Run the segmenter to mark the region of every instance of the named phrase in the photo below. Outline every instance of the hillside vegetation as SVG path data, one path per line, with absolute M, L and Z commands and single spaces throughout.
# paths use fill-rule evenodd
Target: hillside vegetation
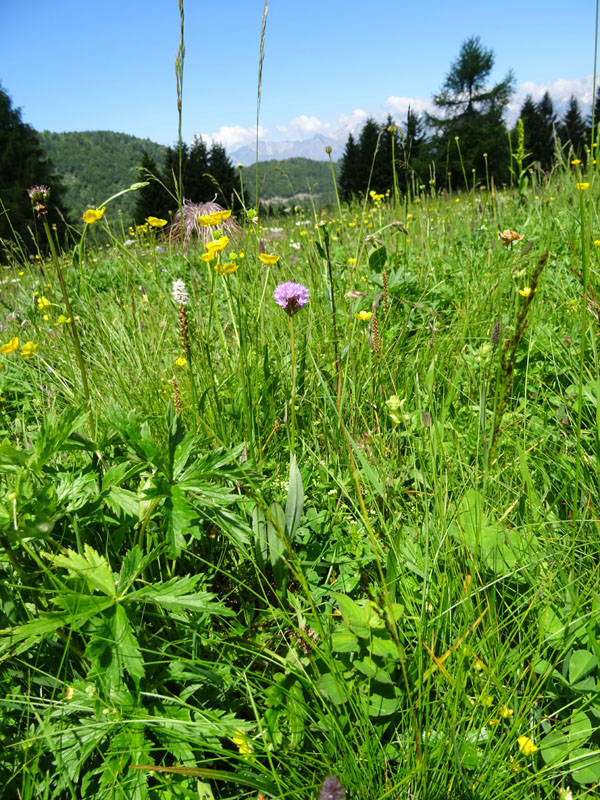
M 89 206 L 98 206 L 112 195 L 140 180 L 138 170 L 144 150 L 159 164 L 163 162 L 166 148 L 152 141 L 121 133 L 105 131 L 70 132 L 58 133 L 44 131 L 39 134 L 42 146 L 53 164 L 65 187 L 65 201 L 74 221 L 80 222 L 82 212 Z M 118 206 L 122 211 L 126 225 L 133 218 L 135 199 L 134 194 L 127 194 L 118 199 Z

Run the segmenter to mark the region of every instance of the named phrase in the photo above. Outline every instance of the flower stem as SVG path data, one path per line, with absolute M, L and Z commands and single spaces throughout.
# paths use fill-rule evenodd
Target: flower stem
M 290 408 L 290 450 L 293 455 L 295 452 L 295 444 L 296 422 L 295 410 L 296 396 L 296 366 L 295 349 L 294 326 L 292 316 L 289 317 L 290 337 L 291 361 L 292 380 Z
M 90 414 L 90 426 L 93 440 L 95 437 L 95 424 L 93 416 L 86 369 L 82 354 L 75 316 L 70 303 L 64 276 L 54 241 L 45 215 L 43 221 L 44 230 L 50 247 L 53 262 L 56 270 L 67 315 L 70 319 L 70 328 L 74 344 L 76 357 L 81 376 L 83 391 Z

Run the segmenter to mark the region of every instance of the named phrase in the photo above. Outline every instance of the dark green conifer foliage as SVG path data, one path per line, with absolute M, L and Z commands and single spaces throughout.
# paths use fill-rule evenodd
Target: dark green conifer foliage
M 392 163 L 394 159 L 396 163 L 396 173 L 398 173 L 402 151 L 400 137 L 397 126 L 392 117 L 388 115 L 381 134 L 379 149 L 371 184 L 371 188 L 379 193 L 384 193 L 389 190 L 391 194 L 393 190 L 393 168 Z
M 162 179 L 156 161 L 144 150 L 139 169 L 139 180 L 148 182 L 147 186 L 136 192 L 135 207 L 135 219 L 138 224 L 142 224 L 149 215 L 169 220 L 169 212 L 173 206 L 173 200 L 168 192 L 161 183 Z
M 339 189 L 340 197 L 345 201 L 349 202 L 352 198 L 359 190 L 359 175 L 360 149 L 352 133 L 349 133 L 344 152 L 341 161 L 339 184 Z
M 428 166 L 428 147 L 424 119 L 420 117 L 409 107 L 403 129 L 403 134 L 401 138 L 401 144 L 400 167 L 398 172 L 399 187 L 404 193 L 410 184 L 414 172 L 417 184 L 424 181 Z
M 534 151 L 536 160 L 540 162 L 542 169 L 549 170 L 552 166 L 554 159 L 554 146 L 555 128 L 557 120 L 550 94 L 547 91 L 537 105 L 537 109 L 540 116 L 540 127 L 537 141 L 533 142 L 535 149 Z
M 538 108 L 531 95 L 527 95 L 520 110 L 519 118 L 522 120 L 524 133 L 525 149 L 528 156 L 527 164 L 531 161 L 540 162 L 540 150 L 539 143 L 543 140 L 544 134 L 544 121 Z M 513 142 L 516 142 L 516 126 L 513 135 Z
M 14 242 L 13 228 L 26 251 L 34 252 L 36 248 L 28 229 L 36 232 L 37 223 L 27 191 L 33 185 L 47 185 L 51 190 L 47 218 L 51 226 L 56 224 L 59 234 L 64 228 L 61 217 L 57 212 L 57 207 L 66 215 L 62 199 L 63 187 L 55 173 L 52 164 L 46 159 L 36 131 L 29 125 L 22 121 L 20 110 L 13 107 L 10 96 L 0 86 L 0 195 L 4 208 L 0 207 L 0 248 L 11 247 Z M 39 235 L 37 239 L 40 247 L 45 250 L 45 238 Z
M 597 90 L 596 97 L 587 119 L 588 135 L 591 142 L 595 142 L 598 141 L 598 128 L 600 124 L 600 85 Z
M 216 142 L 211 145 L 209 156 L 209 172 L 212 179 L 212 193 L 209 200 L 217 193 L 216 202 L 226 208 L 234 210 L 238 209 L 240 205 L 235 193 L 239 188 L 239 183 L 237 179 L 236 171 L 227 155 L 224 146 Z
M 215 190 L 209 176 L 209 156 L 206 144 L 201 136 L 196 136 L 193 141 L 189 153 L 189 161 L 184 190 L 185 197 L 195 203 L 203 203 L 213 199 Z
M 514 87 L 514 77 L 510 71 L 500 83 L 489 86 L 488 81 L 494 62 L 493 52 L 483 47 L 479 37 L 471 37 L 463 43 L 458 58 L 452 65 L 441 91 L 432 100 L 444 115 L 440 117 L 428 115 L 428 122 L 436 133 L 433 141 L 434 155 L 441 175 L 451 172 L 451 182 L 453 186 L 463 186 L 466 178 L 467 184 L 471 185 L 473 168 L 480 180 L 485 173 L 484 152 L 487 156 L 489 171 L 499 183 L 508 178 L 509 149 L 502 113 L 512 94 Z M 459 137 L 462 163 L 455 137 Z
M 373 118 L 369 117 L 366 121 L 363 127 L 358 141 L 359 153 L 359 160 L 358 164 L 357 177 L 359 192 L 362 193 L 372 189 L 379 192 L 380 179 L 382 172 L 382 165 L 381 153 L 378 149 L 379 142 L 379 138 L 381 130 Z M 371 175 L 371 183 L 368 182 Z
M 179 159 L 179 151 L 178 144 L 167 148 L 165 155 L 165 162 L 163 174 L 163 182 L 165 186 L 170 194 L 170 207 L 174 212 L 178 206 L 177 202 L 180 170 Z M 183 192 L 182 196 L 186 198 L 186 186 L 188 174 L 189 160 L 189 147 L 183 142 L 181 156 L 181 172 L 183 187 Z
M 585 155 L 585 148 L 587 140 L 587 127 L 580 110 L 579 104 L 575 96 L 571 95 L 568 105 L 559 128 L 559 133 L 562 145 L 570 143 L 574 153 L 580 157 Z

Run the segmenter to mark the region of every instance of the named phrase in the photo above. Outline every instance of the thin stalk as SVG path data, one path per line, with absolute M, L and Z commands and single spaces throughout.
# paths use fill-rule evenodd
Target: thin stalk
M 296 392 L 296 372 L 295 343 L 293 317 L 289 316 L 290 341 L 292 382 L 291 389 L 290 414 L 290 452 L 295 455 L 296 413 L 295 415 Z

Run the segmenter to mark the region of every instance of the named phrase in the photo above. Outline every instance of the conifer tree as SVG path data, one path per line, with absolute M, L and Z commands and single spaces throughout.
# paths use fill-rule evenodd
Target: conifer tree
M 381 132 L 379 150 L 376 161 L 371 183 L 371 188 L 380 193 L 384 193 L 387 191 L 393 191 L 393 161 L 396 161 L 396 174 L 398 172 L 401 156 L 401 147 L 400 136 L 398 132 L 398 127 L 389 114 Z
M 381 172 L 380 168 L 381 160 L 381 154 L 378 149 L 380 132 L 380 128 L 371 116 L 366 121 L 363 127 L 358 141 L 359 155 L 357 174 L 357 179 L 359 192 L 363 193 L 372 189 L 379 192 L 380 188 L 376 188 L 375 183 L 379 186 Z M 369 185 L 369 179 L 371 175 L 371 182 Z
M 574 95 L 571 95 L 568 105 L 559 128 L 560 139 L 563 144 L 569 142 L 572 147 L 575 154 L 580 157 L 584 155 L 586 142 L 587 132 L 586 125 L 581 113 L 578 101 Z
M 3 205 L 0 209 L 0 249 L 11 247 L 14 240 L 13 229 L 26 251 L 33 252 L 36 248 L 29 230 L 35 233 L 37 224 L 27 190 L 34 185 L 45 185 L 51 189 L 47 218 L 51 226 L 56 224 L 58 229 L 64 228 L 57 207 L 65 216 L 67 212 L 62 201 L 63 187 L 50 162 L 46 159 L 36 131 L 22 120 L 20 109 L 13 108 L 10 96 L 0 87 L 0 199 Z M 44 237 L 38 236 L 37 240 L 42 250 L 46 247 Z
M 195 136 L 189 151 L 189 161 L 184 189 L 186 198 L 196 203 L 207 202 L 214 197 L 215 190 L 209 176 L 209 156 L 207 146 L 201 136 Z
M 550 94 L 547 91 L 537 105 L 537 110 L 540 116 L 540 127 L 537 141 L 534 143 L 536 160 L 540 162 L 542 169 L 547 170 L 551 168 L 554 158 L 554 144 L 555 128 L 557 120 Z
M 433 97 L 434 104 L 444 113 L 441 117 L 428 115 L 428 121 L 435 131 L 434 146 L 436 160 L 443 173 L 450 172 L 453 185 L 471 184 L 473 169 L 481 176 L 485 169 L 484 153 L 487 153 L 488 169 L 498 182 L 508 178 L 509 158 L 508 143 L 502 113 L 512 94 L 514 87 L 514 77 L 510 71 L 500 83 L 489 86 L 488 81 L 494 62 L 493 51 L 485 49 L 478 37 L 471 37 L 463 43 L 457 60 L 452 64 L 441 91 Z
M 217 196 L 216 201 L 225 208 L 232 209 L 238 204 L 235 195 L 235 191 L 237 187 L 237 178 L 235 169 L 227 155 L 224 145 L 214 142 L 211 146 L 209 154 L 209 172 L 212 179 L 212 190 L 213 194 L 210 199 L 216 192 Z
M 141 225 L 149 215 L 169 220 L 169 211 L 173 209 L 174 201 L 166 189 L 161 183 L 162 177 L 156 162 L 147 152 L 143 151 L 139 169 L 139 180 L 149 184 L 136 192 L 135 203 L 135 221 Z
M 340 196 L 344 201 L 349 202 L 352 198 L 359 190 L 358 174 L 360 158 L 360 152 L 359 147 L 352 133 L 350 132 L 347 139 L 343 156 L 341 160 L 340 173 L 338 184 Z
M 424 176 L 427 165 L 427 143 L 424 120 L 420 117 L 409 107 L 404 125 L 401 146 L 401 152 L 400 169 L 398 175 L 400 190 L 407 191 L 411 175 L 414 171 L 421 180 Z
M 598 141 L 598 127 L 600 124 L 600 87 L 599 85 L 594 102 L 587 119 L 588 131 L 588 135 L 593 143 L 594 142 Z

